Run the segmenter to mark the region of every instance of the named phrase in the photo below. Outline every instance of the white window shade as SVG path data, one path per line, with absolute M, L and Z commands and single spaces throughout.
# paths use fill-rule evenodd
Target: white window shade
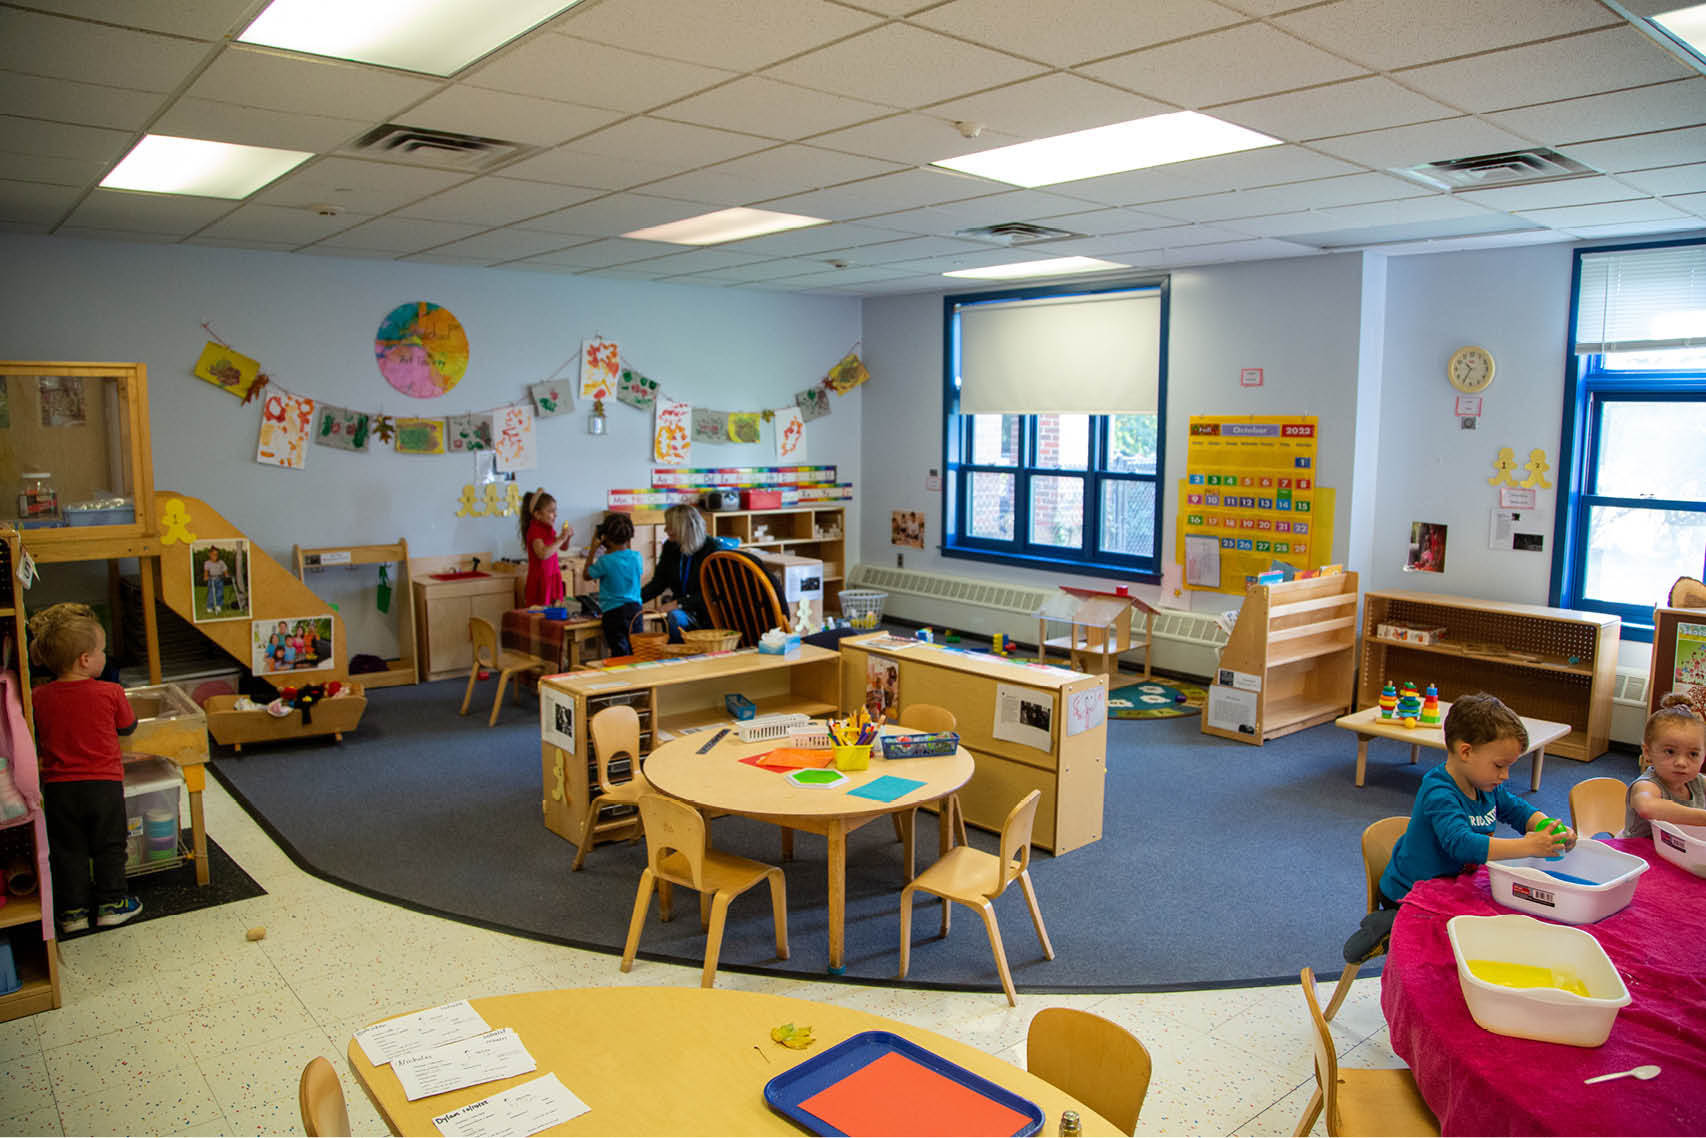
M 961 414 L 1156 413 L 1160 362 L 1160 291 L 1148 289 L 1008 302 L 971 303 L 959 306 L 960 358 L 960 409 Z
M 1706 243 L 1683 246 L 1582 255 L 1576 318 L 1576 354 L 1595 354 L 1706 346 Z

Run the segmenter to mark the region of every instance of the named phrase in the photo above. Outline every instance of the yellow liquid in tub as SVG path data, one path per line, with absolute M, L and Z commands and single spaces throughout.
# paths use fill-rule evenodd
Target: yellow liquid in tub
M 1472 975 L 1485 982 L 1501 986 L 1520 989 L 1555 987 L 1583 997 L 1589 997 L 1587 986 L 1573 972 L 1562 969 L 1555 970 L 1547 967 L 1509 962 L 1482 960 L 1470 960 L 1466 962 Z

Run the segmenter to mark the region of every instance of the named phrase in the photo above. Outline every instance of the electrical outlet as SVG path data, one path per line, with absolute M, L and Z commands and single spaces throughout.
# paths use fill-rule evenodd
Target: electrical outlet
M 904 568 L 904 554 L 900 553 L 896 553 L 896 562 L 897 568 Z

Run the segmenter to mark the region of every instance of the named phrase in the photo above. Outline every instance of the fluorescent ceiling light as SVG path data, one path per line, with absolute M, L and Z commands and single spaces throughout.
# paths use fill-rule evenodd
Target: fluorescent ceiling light
M 312 157 L 313 153 L 150 134 L 145 136 L 99 184 L 107 188 L 241 200 Z
M 731 208 L 623 234 L 627 238 L 691 245 L 709 245 L 822 224 L 828 219 L 748 208 Z
M 938 161 L 931 164 L 1024 187 L 1042 186 L 1279 144 L 1281 140 L 1195 112 L 1177 112 L 1089 129 Z
M 574 5 L 578 0 L 420 0 L 275 0 L 237 37 L 240 42 L 442 76 L 448 76 Z
M 944 272 L 943 276 L 980 279 L 1009 279 L 1044 276 L 1055 276 L 1108 271 L 1131 267 L 1124 264 L 1091 258 L 1074 256 Z
M 1686 45 L 1698 55 L 1706 57 L 1706 4 L 1700 4 L 1650 16 L 1649 20 L 1673 37 Z

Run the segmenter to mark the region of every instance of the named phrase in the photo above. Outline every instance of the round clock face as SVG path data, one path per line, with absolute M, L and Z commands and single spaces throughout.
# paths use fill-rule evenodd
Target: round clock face
M 1468 393 L 1478 393 L 1488 387 L 1493 380 L 1495 368 L 1493 357 L 1486 349 L 1476 346 L 1468 346 L 1460 349 L 1451 356 L 1447 370 L 1448 378 L 1454 387 Z

